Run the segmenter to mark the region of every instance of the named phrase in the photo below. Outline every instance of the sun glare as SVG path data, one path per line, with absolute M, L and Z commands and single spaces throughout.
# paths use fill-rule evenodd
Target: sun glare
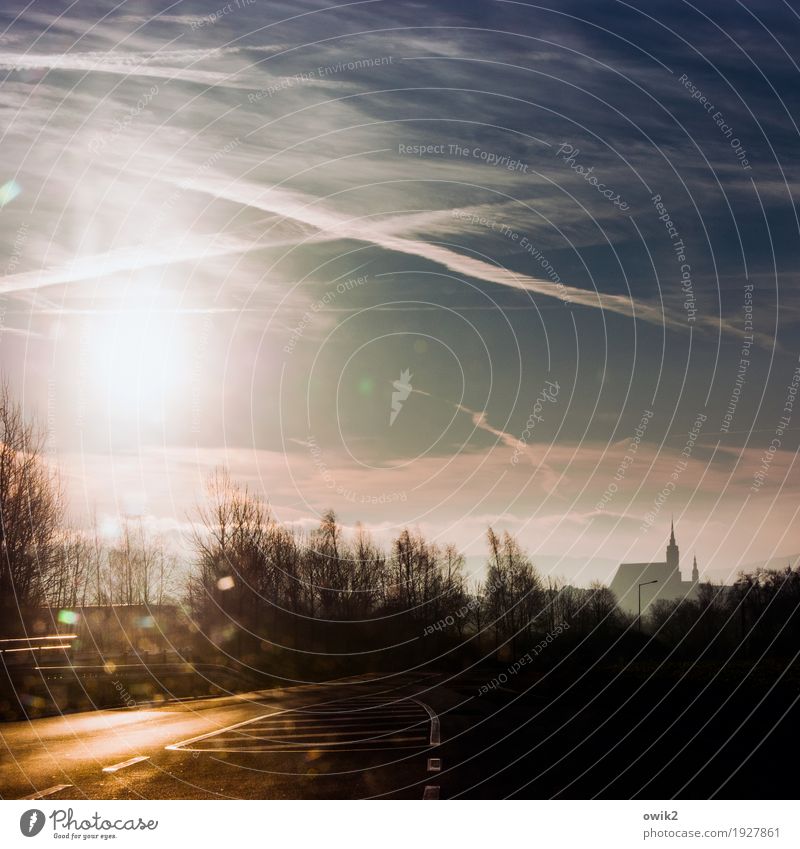
M 180 316 L 163 296 L 158 295 L 143 308 L 123 307 L 113 312 L 97 316 L 91 325 L 89 345 L 99 396 L 112 416 L 135 416 L 138 420 L 152 423 L 164 421 L 166 409 L 173 403 L 185 377 L 185 334 Z

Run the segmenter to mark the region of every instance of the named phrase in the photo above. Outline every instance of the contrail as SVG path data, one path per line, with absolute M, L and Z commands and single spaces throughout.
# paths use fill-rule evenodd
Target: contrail
M 392 394 L 392 409 L 390 415 L 390 426 L 393 424 L 403 405 L 412 391 L 412 387 L 410 381 L 412 376 L 409 370 L 405 369 L 401 373 L 400 379 L 393 382 L 393 386 L 395 390 Z

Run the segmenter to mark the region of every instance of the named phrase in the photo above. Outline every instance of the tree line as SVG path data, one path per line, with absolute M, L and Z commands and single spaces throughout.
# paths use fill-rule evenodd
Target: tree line
M 287 658 L 414 654 L 424 645 L 423 655 L 442 651 L 474 638 L 499 651 L 513 649 L 566 617 L 596 625 L 615 615 L 611 593 L 598 585 L 587 591 L 542 579 L 526 553 L 509 533 L 487 532 L 488 557 L 485 581 L 469 580 L 463 556 L 454 545 L 431 542 L 418 530 L 404 529 L 384 548 L 362 526 L 347 535 L 332 511 L 326 512 L 309 533 L 276 520 L 263 500 L 220 470 L 209 480 L 208 497 L 198 508 L 190 541 L 191 561 L 180 567 L 163 539 L 148 532 L 141 520 L 125 520 L 111 543 L 97 531 L 69 528 L 61 482 L 44 458 L 44 435 L 26 421 L 5 384 L 0 395 L 0 507 L 1 513 L 0 606 L 24 611 L 45 605 L 58 608 L 113 604 L 159 605 L 169 601 L 183 606 L 196 628 L 198 654 L 223 653 L 259 667 L 281 655 Z
M 196 656 L 224 658 L 258 669 L 321 665 L 329 668 L 410 663 L 438 657 L 464 661 L 489 654 L 513 658 L 566 622 L 570 640 L 608 641 L 631 630 L 633 619 L 618 609 L 612 591 L 598 582 L 583 590 L 541 575 L 513 535 L 488 528 L 485 579 L 477 580 L 466 574 L 465 559 L 455 546 L 431 541 L 419 530 L 403 529 L 383 547 L 360 525 L 347 534 L 331 510 L 309 532 L 277 520 L 264 500 L 221 470 L 211 476 L 206 500 L 197 508 L 189 543 L 189 562 L 180 565 L 163 538 L 149 532 L 140 520 L 125 520 L 110 543 L 95 529 L 88 532 L 68 526 L 63 491 L 57 473 L 45 462 L 43 433 L 26 421 L 5 384 L 0 389 L 0 600 L 6 630 L 15 628 L 11 610 L 115 604 L 159 606 L 169 601 L 182 607 L 194 627 Z M 662 643 L 694 656 L 736 652 L 787 651 L 797 642 L 800 601 L 800 568 L 740 575 L 732 588 L 702 584 L 693 600 L 655 602 L 648 611 L 644 629 Z
M 8 615 L 9 610 L 31 610 L 45 605 L 64 608 L 93 604 L 138 604 L 157 605 L 174 599 L 179 591 L 177 560 L 162 538 L 148 532 L 141 520 L 124 519 L 113 542 L 104 541 L 96 527 L 89 531 L 69 526 L 62 482 L 45 457 L 45 434 L 35 423 L 26 421 L 20 406 L 12 397 L 6 381 L 0 385 L 0 603 L 7 628 L 19 630 L 20 623 Z
M 652 605 L 647 619 L 648 631 L 660 641 L 675 649 L 678 656 L 703 657 L 712 660 L 720 657 L 758 660 L 760 656 L 786 658 L 795 657 L 800 639 L 800 565 L 787 565 L 783 570 L 760 568 L 752 572 L 740 573 L 731 586 L 704 583 L 699 585 L 696 598 L 681 600 L 659 600 Z

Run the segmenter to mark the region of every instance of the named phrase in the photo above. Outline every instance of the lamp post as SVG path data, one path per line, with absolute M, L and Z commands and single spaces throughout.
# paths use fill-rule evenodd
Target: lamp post
M 638 628 L 640 634 L 641 632 L 641 587 L 652 584 L 658 583 L 658 578 L 650 581 L 644 582 L 638 584 Z

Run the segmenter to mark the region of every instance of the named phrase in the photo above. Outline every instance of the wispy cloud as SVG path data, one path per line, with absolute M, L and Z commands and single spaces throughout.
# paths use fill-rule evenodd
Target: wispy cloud
M 321 205 L 317 199 L 274 187 L 265 187 L 242 181 L 233 182 L 219 177 L 194 181 L 192 187 L 215 197 L 279 215 L 317 228 L 325 239 L 350 239 L 369 242 L 386 250 L 407 254 L 439 264 L 451 271 L 505 287 L 562 300 L 567 299 L 574 304 L 588 308 L 605 310 L 677 330 L 686 330 L 686 321 L 682 314 L 671 312 L 661 305 L 620 295 L 589 291 L 566 284 L 557 285 L 549 280 L 515 272 L 490 262 L 461 254 L 440 245 L 390 235 L 391 223 L 383 219 L 379 226 L 364 218 L 348 218 Z
M 454 402 L 446 399 L 441 399 L 431 393 L 424 390 L 413 388 L 412 393 L 439 400 L 448 405 L 459 412 L 469 416 L 475 428 L 496 437 L 500 442 L 510 448 L 514 448 L 518 446 L 520 440 L 511 434 L 492 426 L 488 421 L 486 411 L 476 411 L 458 402 Z
M 147 52 L 104 51 L 80 53 L 21 53 L 5 51 L 0 51 L 0 70 L 15 71 L 47 70 L 113 74 L 125 77 L 153 77 L 218 86 L 240 86 L 233 78 L 234 74 L 217 71 L 203 70 L 192 66 L 199 62 L 238 52 L 238 47 L 215 47 L 211 48 Z
M 0 278 L 0 294 L 10 294 L 105 277 L 120 273 L 238 254 L 244 254 L 270 247 L 295 244 L 295 239 L 249 240 L 232 235 L 217 234 L 206 237 L 198 236 L 188 237 L 177 243 L 149 243 L 134 247 L 122 248 L 87 256 L 77 256 L 71 261 L 39 271 L 20 272 Z

